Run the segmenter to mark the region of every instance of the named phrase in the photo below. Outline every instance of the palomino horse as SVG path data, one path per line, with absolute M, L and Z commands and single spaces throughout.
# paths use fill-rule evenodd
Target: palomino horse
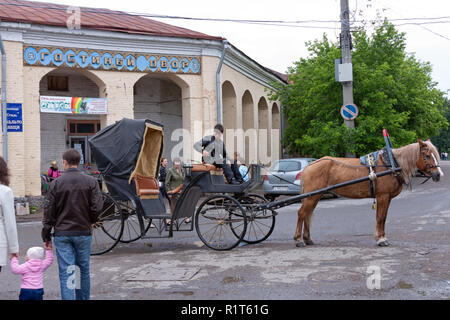
M 411 179 L 417 168 L 437 182 L 443 174 L 439 166 L 440 157 L 436 148 L 429 140 L 424 142 L 418 139 L 418 142 L 396 149 L 392 149 L 393 156 L 402 170 L 400 175 L 388 175 L 377 178 L 374 183 L 377 204 L 375 238 L 378 246 L 389 246 L 385 234 L 385 223 L 389 206 L 392 198 L 396 197 L 402 190 L 402 185 L 410 186 Z M 302 193 L 309 192 L 347 181 L 364 177 L 368 175 L 368 168 L 360 165 L 359 159 L 351 158 L 344 158 L 324 157 L 308 165 L 302 173 Z M 298 220 L 296 232 L 294 237 L 297 247 L 313 244 L 310 233 L 312 214 L 322 194 L 318 194 L 304 199 L 298 213 Z M 368 181 L 334 189 L 335 193 L 343 197 L 357 199 L 371 197 L 370 185 Z M 378 160 L 378 165 L 375 169 L 376 173 L 389 169 L 386 167 L 381 167 L 384 163 L 380 154 Z

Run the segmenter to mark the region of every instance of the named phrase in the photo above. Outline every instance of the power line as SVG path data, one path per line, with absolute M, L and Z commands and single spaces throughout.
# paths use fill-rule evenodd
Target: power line
M 249 23 L 252 24 L 263 24 L 287 26 L 291 24 L 316 23 L 341 23 L 341 20 L 264 20 L 242 19 L 216 18 L 189 17 L 185 16 L 163 15 L 159 14 L 116 11 L 105 9 L 81 8 L 84 13 L 108 14 L 111 15 L 131 15 L 152 18 L 166 19 L 189 20 L 201 21 L 224 22 Z M 1 5 L 20 7 L 27 7 L 37 9 L 44 9 L 66 11 L 70 6 L 54 6 L 33 4 L 3 3 Z M 409 21 L 432 20 L 450 19 L 450 16 L 442 16 L 440 17 L 415 17 L 407 18 L 389 19 L 389 21 Z M 306 26 L 304 27 L 309 27 L 335 29 L 334 27 Z M 363 20 L 354 20 L 353 23 L 366 22 Z M 420 22 L 423 24 L 434 23 L 432 22 Z M 395 11 L 389 8 L 388 9 Z
M 411 24 L 416 25 L 433 34 L 449 41 L 450 41 L 450 38 L 446 36 L 436 32 L 424 26 L 425 23 L 408 23 Z M 403 15 L 389 7 L 382 1 L 385 7 L 395 13 L 399 15 L 399 16 L 403 16 Z M 448 23 L 447 21 L 446 23 Z M 405 23 L 404 25 L 406 25 Z
M 336 24 L 342 22 L 339 20 L 264 20 L 240 19 L 216 18 L 188 17 L 184 16 L 160 15 L 160 14 L 114 11 L 107 9 L 81 8 L 81 13 L 89 13 L 125 16 L 137 16 L 147 18 L 149 18 L 183 20 L 200 21 L 241 23 L 253 25 L 259 25 L 294 28 L 314 29 L 335 30 L 340 30 L 340 28 L 335 26 L 303 25 L 305 23 L 311 23 L 315 24 L 330 23 Z M 390 22 L 397 21 L 419 21 L 417 22 L 393 23 L 394 26 L 417 25 L 428 31 L 433 33 L 447 40 L 450 40 L 449 38 L 427 28 L 422 25 L 431 24 L 445 24 L 450 23 L 450 20 L 440 21 L 436 21 L 434 20 L 450 19 L 450 16 L 442 16 L 440 17 L 415 17 L 407 18 L 389 19 Z M 41 9 L 66 11 L 71 6 L 54 6 L 46 4 L 44 5 L 34 4 L 3 3 L 0 5 L 5 6 L 25 7 L 37 9 Z M 353 20 L 352 24 L 366 22 L 365 20 Z M 358 27 L 352 27 L 353 31 Z M 433 20 L 431 21 L 422 21 L 424 20 Z M 387 8 L 393 11 L 391 8 Z

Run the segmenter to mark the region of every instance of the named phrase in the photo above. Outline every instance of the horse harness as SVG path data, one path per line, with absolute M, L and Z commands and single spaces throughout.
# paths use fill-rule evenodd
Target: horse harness
M 369 173 L 369 179 L 371 198 L 375 199 L 374 200 L 372 208 L 375 210 L 376 208 L 375 197 L 376 199 L 375 181 L 377 178 L 375 171 L 375 168 L 378 167 L 397 168 L 399 166 L 395 158 L 389 151 L 386 147 L 385 147 L 380 150 L 366 155 L 360 158 L 360 163 L 364 166 L 368 167 Z M 396 177 L 400 179 L 402 184 L 402 178 L 401 174 L 397 173 L 393 173 Z M 383 163 L 383 165 L 378 165 L 378 156 L 380 156 Z M 393 177 L 393 178 L 395 182 L 395 177 Z

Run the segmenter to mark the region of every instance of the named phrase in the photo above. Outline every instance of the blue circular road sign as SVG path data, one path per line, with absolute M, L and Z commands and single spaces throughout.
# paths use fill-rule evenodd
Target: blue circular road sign
M 342 105 L 340 112 L 344 120 L 354 120 L 358 115 L 359 111 L 357 106 L 353 104 Z

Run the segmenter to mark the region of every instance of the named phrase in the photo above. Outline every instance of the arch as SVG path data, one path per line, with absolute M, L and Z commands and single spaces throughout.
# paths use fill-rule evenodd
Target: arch
M 244 131 L 245 131 L 251 128 L 255 128 L 254 119 L 254 103 L 253 98 L 249 90 L 246 90 L 243 95 L 242 98 L 242 122 Z
M 242 96 L 242 123 L 244 134 L 243 140 L 244 150 L 244 163 L 249 164 L 256 162 L 256 152 L 253 151 L 255 146 L 257 145 L 255 140 L 252 130 L 257 129 L 255 128 L 254 113 L 255 115 L 254 101 L 251 92 L 247 89 Z M 250 155 L 250 149 L 255 154 Z M 254 144 L 252 147 L 252 143 Z
M 40 119 L 40 140 L 41 158 L 40 166 L 42 171 L 48 170 L 51 162 L 56 161 L 60 167 L 62 167 L 61 158 L 62 153 L 68 148 L 79 147 L 81 151 L 83 164 L 92 164 L 91 152 L 88 143 L 87 139 L 99 129 L 101 117 L 98 115 L 52 113 L 45 113 L 41 112 L 39 115 Z M 39 96 L 83 97 L 97 98 L 106 96 L 106 85 L 100 78 L 93 73 L 87 70 L 63 68 L 55 68 L 41 76 L 39 83 Z
M 88 70 L 82 69 L 56 68 L 42 76 L 39 86 L 40 90 L 40 95 L 44 95 L 47 94 L 51 96 L 53 95 L 66 96 L 71 96 L 72 92 L 76 92 L 87 93 L 91 95 L 80 95 L 78 96 L 93 97 L 103 97 L 106 91 L 105 88 L 106 86 L 104 82 L 96 75 Z M 46 90 L 46 86 L 48 85 L 48 77 L 55 76 L 68 77 L 69 83 L 69 91 L 59 91 L 56 95 L 55 92 L 45 92 L 48 91 L 53 91 L 51 90 Z M 84 77 L 87 81 L 87 82 L 79 80 Z
M 236 114 L 237 112 L 237 99 L 236 92 L 234 87 L 230 81 L 224 81 L 222 85 L 222 113 L 223 117 L 222 119 L 222 123 L 225 129 L 223 137 L 225 145 L 227 152 L 230 156 L 237 150 L 237 146 L 238 140 L 236 136 L 237 122 Z
M 270 144 L 269 121 L 269 115 L 268 104 L 266 99 L 264 96 L 259 99 L 258 104 L 258 144 L 259 150 L 258 155 L 258 159 L 262 164 L 266 164 L 270 163 Z
M 271 151 L 272 160 L 279 160 L 277 159 L 273 159 L 280 156 L 281 154 L 281 143 L 280 141 L 282 137 L 281 130 L 281 118 L 280 109 L 277 103 L 275 101 L 272 105 L 272 111 L 271 109 L 272 119 L 272 131 L 270 135 L 271 140 L 271 145 L 272 153 Z M 277 138 L 274 138 L 274 134 L 275 136 Z
M 280 111 L 277 103 L 275 101 L 272 105 L 272 129 L 281 129 L 281 120 Z
M 226 80 L 222 85 L 222 104 L 223 124 L 226 129 L 236 129 L 236 107 L 237 109 L 236 102 L 236 92 L 231 82 Z
M 176 74 L 144 74 L 136 80 L 135 84 L 141 80 L 142 78 L 146 78 L 151 77 L 151 78 L 163 80 L 172 82 L 182 89 L 183 90 L 188 89 L 189 85 L 186 81 Z
M 139 78 L 135 83 L 133 87 L 134 100 L 133 105 L 133 114 L 135 119 L 149 119 L 161 123 L 164 127 L 164 146 L 163 157 L 167 158 L 171 164 L 172 160 L 172 152 L 179 141 L 172 141 L 172 135 L 176 129 L 183 129 L 183 119 L 188 111 L 187 108 L 183 108 L 183 88 L 179 84 L 184 86 L 185 82 L 178 78 L 180 81 L 174 81 L 176 77 L 161 75 L 148 74 Z M 183 154 L 178 154 L 173 157 L 183 156 Z

